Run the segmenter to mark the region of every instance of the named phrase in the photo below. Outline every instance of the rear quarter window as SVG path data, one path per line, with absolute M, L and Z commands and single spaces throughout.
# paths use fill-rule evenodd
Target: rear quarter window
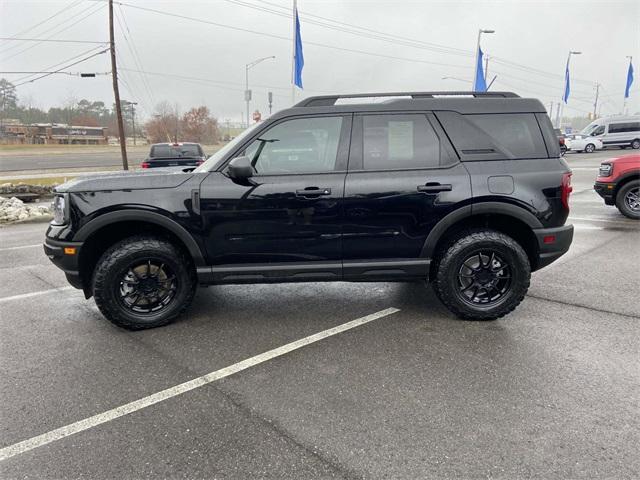
M 462 114 L 451 111 L 439 111 L 435 114 L 449 137 L 462 161 L 547 158 L 555 153 L 559 153 L 557 145 L 557 140 L 554 136 L 549 122 L 543 125 L 549 136 L 553 136 L 548 142 L 552 148 L 548 151 L 535 113 L 520 113 Z
M 513 158 L 534 158 L 547 157 L 547 153 L 540 129 L 534 114 L 483 114 L 479 115 L 466 115 L 466 117 L 489 136 L 501 150 L 509 154 Z

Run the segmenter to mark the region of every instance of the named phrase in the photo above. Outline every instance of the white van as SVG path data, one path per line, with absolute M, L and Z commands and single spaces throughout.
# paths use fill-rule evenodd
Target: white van
M 640 149 L 640 115 L 632 116 L 616 116 L 604 117 L 596 120 L 583 129 L 580 133 L 581 135 L 595 137 L 601 140 L 605 148 L 610 147 L 614 147 Z

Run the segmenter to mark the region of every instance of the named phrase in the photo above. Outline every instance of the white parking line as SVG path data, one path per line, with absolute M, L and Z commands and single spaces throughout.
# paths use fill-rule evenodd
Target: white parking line
M 568 219 L 573 221 L 574 220 L 581 221 L 594 222 L 598 222 L 613 223 L 631 226 L 633 226 L 633 224 L 621 219 L 622 220 L 615 220 L 603 219 L 591 217 L 581 217 L 569 216 Z
M 392 307 L 317 333 L 249 358 L 240 362 L 183 383 L 121 406 L 65 426 L 0 449 L 0 461 L 4 460 L 39 447 L 110 421 L 216 381 L 306 346 L 397 312 L 400 310 Z
M 37 296 L 69 290 L 74 288 L 70 286 L 63 287 L 45 290 L 33 292 L 0 298 L 0 303 L 8 302 L 11 301 L 20 300 Z
M 42 248 L 42 243 L 38 243 L 40 244 L 26 245 L 20 246 L 8 247 L 0 248 L 0 252 L 4 251 L 15 250 L 30 248 L 34 248 L 38 247 Z

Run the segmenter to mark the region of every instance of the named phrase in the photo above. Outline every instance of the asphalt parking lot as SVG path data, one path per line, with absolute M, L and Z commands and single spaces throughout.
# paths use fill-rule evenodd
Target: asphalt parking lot
M 623 153 L 614 151 L 566 156 L 574 171 L 571 220 L 576 229 L 571 252 L 550 267 L 533 274 L 529 295 L 514 313 L 494 322 L 466 322 L 455 319 L 423 285 L 382 283 L 220 286 L 200 290 L 193 305 L 182 320 L 164 328 L 138 332 L 121 331 L 103 319 L 93 302 L 68 286 L 62 273 L 45 258 L 41 245 L 46 224 L 23 224 L 0 228 L 0 400 L 0 478 L 334 478 L 640 478 L 640 306 L 640 224 L 621 216 L 615 208 L 606 206 L 591 189 L 600 161 Z M 241 371 L 225 370 L 183 393 L 173 387 L 253 358 Z M 125 414 L 116 408 L 141 399 L 150 404 Z M 86 419 L 71 436 L 55 433 Z M 320 332 L 324 333 L 292 348 L 279 348 Z M 152 404 L 149 396 L 169 390 L 165 399 Z M 341 331 L 329 330 L 355 320 Z M 273 351 L 267 358 L 253 356 Z

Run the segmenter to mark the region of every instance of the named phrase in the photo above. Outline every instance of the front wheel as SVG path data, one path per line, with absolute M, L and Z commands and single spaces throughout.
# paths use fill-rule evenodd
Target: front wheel
M 593 153 L 595 150 L 595 145 L 590 143 L 585 146 L 585 152 L 588 153 Z
M 634 180 L 624 185 L 618 192 L 616 196 L 616 206 L 621 213 L 629 218 L 636 219 L 636 220 L 640 219 L 640 180 Z
M 438 261 L 434 284 L 434 288 L 437 295 L 447 308 L 459 317 L 470 320 L 491 320 L 499 318 L 514 310 L 524 298 L 530 283 L 530 264 L 527 256 L 522 247 L 512 238 L 500 232 L 489 230 L 478 230 L 463 233 L 442 253 Z
M 114 324 L 130 330 L 137 330 L 156 327 L 168 324 L 185 310 L 192 301 L 197 283 L 194 266 L 184 252 L 167 240 L 146 236 L 135 236 L 123 240 L 110 247 L 102 256 L 96 266 L 93 278 L 93 292 L 97 306 L 103 315 Z

